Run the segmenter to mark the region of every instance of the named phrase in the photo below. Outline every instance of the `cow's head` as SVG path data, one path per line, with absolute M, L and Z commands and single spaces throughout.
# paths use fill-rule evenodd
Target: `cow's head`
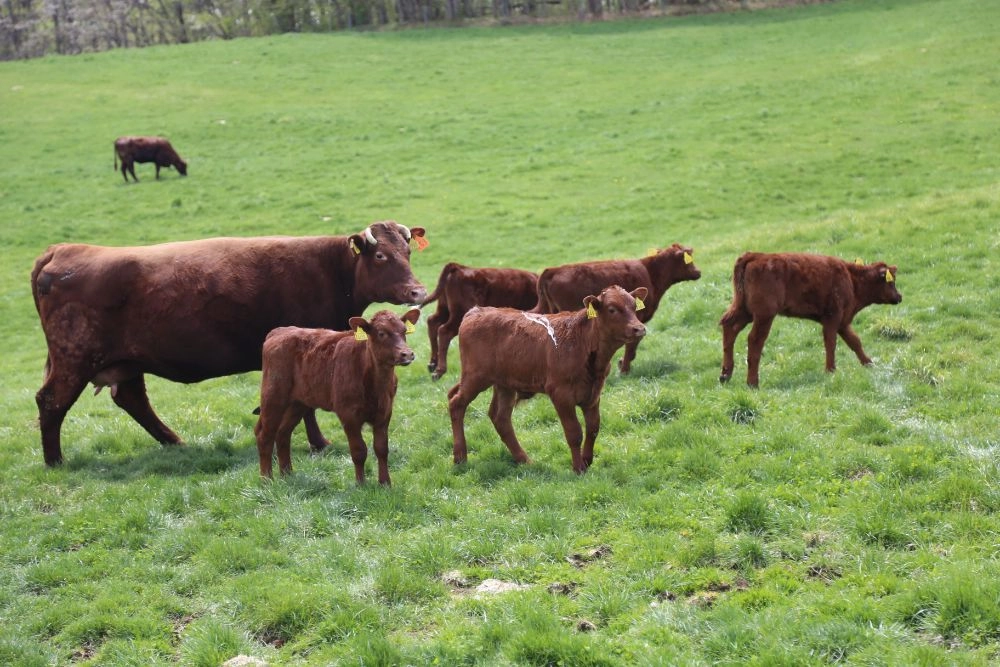
M 349 236 L 349 242 L 355 262 L 354 300 L 356 305 L 362 308 L 373 302 L 385 302 L 397 304 L 419 304 L 426 296 L 426 289 L 413 276 L 410 265 L 410 241 L 415 237 L 423 237 L 426 231 L 420 227 L 408 228 L 393 221 L 372 222 L 363 232 Z
M 187 176 L 187 163 L 183 160 L 178 157 L 174 163 L 174 165 L 178 172 L 183 176 Z
M 357 333 L 358 329 L 364 332 L 368 347 L 377 363 L 389 366 L 406 366 L 414 361 L 415 355 L 413 351 L 406 343 L 406 335 L 411 332 L 419 317 L 421 311 L 415 307 L 403 315 L 398 316 L 387 310 L 378 311 L 369 322 L 362 317 L 352 317 L 349 321 L 350 328 Z
M 636 318 L 636 310 L 641 308 L 642 301 L 647 298 L 648 292 L 645 287 L 639 287 L 630 293 L 616 285 L 605 289 L 597 296 L 586 296 L 583 301 L 589 317 L 595 320 L 600 328 L 603 336 L 620 344 L 636 341 L 646 334 L 646 327 Z
M 676 243 L 660 251 L 658 255 L 667 258 L 674 270 L 673 275 L 674 282 L 678 282 L 690 280 L 698 280 L 701 276 L 701 272 L 695 264 L 693 256 L 694 252 L 693 248 L 681 246 L 680 244 Z
M 884 304 L 899 304 L 902 300 L 902 296 L 897 288 L 897 266 L 889 266 L 882 262 L 878 262 L 868 267 L 867 278 L 871 286 L 873 303 Z

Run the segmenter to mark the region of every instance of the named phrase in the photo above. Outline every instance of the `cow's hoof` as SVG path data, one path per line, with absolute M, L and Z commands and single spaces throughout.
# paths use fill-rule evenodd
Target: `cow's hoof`
M 442 371 L 436 371 L 432 372 L 431 377 L 432 381 L 436 381 L 438 380 L 443 376 L 444 372 Z
M 731 375 L 727 374 L 723 374 L 719 376 L 719 381 L 722 385 L 726 383 L 731 379 Z

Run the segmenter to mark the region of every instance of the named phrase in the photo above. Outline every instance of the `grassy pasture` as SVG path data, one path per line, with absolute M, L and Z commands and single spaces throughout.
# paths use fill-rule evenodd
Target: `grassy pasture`
M 1000 660 L 1000 488 L 998 484 L 1000 276 L 1000 88 L 999 5 L 975 0 L 849 0 L 794 9 L 678 19 L 506 28 L 289 36 L 0 63 L 0 331 L 5 344 L 0 396 L 0 559 L 0 664 L 211 665 L 243 652 L 277 664 L 656 665 L 745 664 L 986 665 Z M 487 395 L 469 410 L 470 463 L 453 468 L 445 394 L 459 374 L 456 350 L 447 377 L 434 384 L 426 372 L 426 327 L 411 338 L 419 361 L 402 371 L 391 435 L 393 488 L 356 487 L 337 420 L 320 417 L 335 445 L 326 455 L 311 459 L 301 432 L 293 448 L 295 475 L 268 485 L 259 481 L 252 431 L 259 373 L 182 386 L 150 379 L 152 405 L 189 445 L 162 449 L 103 394 L 82 396 L 63 426 L 65 466 L 51 471 L 42 464 L 35 402 L 46 351 L 27 283 L 32 261 L 50 243 L 67 240 L 122 245 L 223 235 L 351 233 L 385 217 L 427 227 L 431 247 L 413 256 L 414 272 L 430 286 L 446 261 L 532 269 L 590 258 L 635 257 L 678 240 L 693 246 L 703 279 L 670 290 L 627 378 L 609 378 L 594 468 L 576 478 L 555 412 L 543 396 L 518 406 L 514 423 L 534 465 L 514 468 L 486 416 Z M 837 374 L 824 374 L 820 330 L 814 323 L 779 319 L 765 348 L 759 392 L 744 388 L 746 333 L 738 339 L 736 377 L 721 387 L 719 317 L 729 303 L 731 263 L 746 249 L 807 251 L 898 264 L 902 305 L 870 307 L 854 323 L 876 365 L 863 369 L 840 343 Z M 190 165 L 188 178 L 137 164 L 140 184 L 126 186 L 111 166 L 113 137 L 141 133 L 167 135 Z M 496 596 L 473 593 L 486 578 L 527 585 Z

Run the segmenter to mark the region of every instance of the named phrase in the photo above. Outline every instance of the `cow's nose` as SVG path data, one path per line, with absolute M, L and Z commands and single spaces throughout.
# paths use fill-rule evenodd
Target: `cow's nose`
M 404 366 L 411 364 L 415 359 L 415 354 L 412 350 L 408 350 L 399 354 L 399 359 L 398 364 Z
M 646 328 L 643 324 L 639 324 L 633 327 L 633 334 L 636 338 L 643 337 L 646 333 Z
M 412 287 L 409 293 L 410 297 L 410 304 L 419 304 L 426 298 L 427 294 L 426 289 L 422 286 Z

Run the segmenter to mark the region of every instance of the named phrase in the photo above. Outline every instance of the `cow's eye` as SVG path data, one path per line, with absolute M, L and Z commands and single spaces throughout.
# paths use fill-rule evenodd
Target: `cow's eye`
M 383 262 L 387 260 L 386 256 L 383 252 L 379 251 L 375 253 L 375 259 L 380 262 Z
M 383 340 L 387 338 L 387 335 L 385 331 L 380 331 L 378 334 L 378 339 Z
M 611 314 L 615 314 L 617 311 L 616 307 L 610 306 L 607 309 L 608 313 Z

